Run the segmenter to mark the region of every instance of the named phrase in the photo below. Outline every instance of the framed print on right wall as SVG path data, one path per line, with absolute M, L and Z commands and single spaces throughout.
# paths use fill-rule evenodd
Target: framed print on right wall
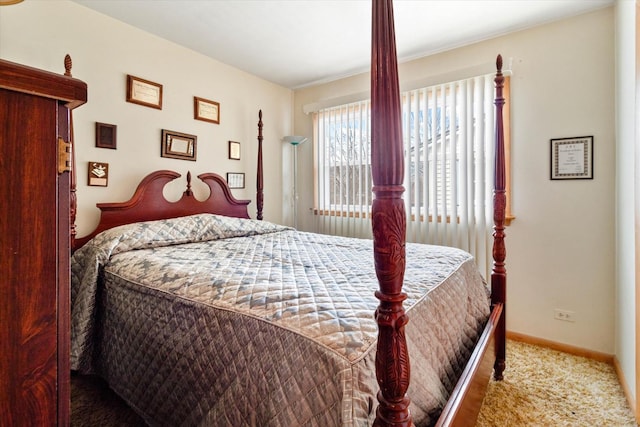
M 550 180 L 593 179 L 593 136 L 583 136 L 577 137 L 553 139 L 550 140 Z

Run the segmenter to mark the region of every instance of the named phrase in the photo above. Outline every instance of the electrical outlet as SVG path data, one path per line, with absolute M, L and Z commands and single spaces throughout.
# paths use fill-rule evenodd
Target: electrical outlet
M 575 312 L 561 309 L 555 309 L 554 312 L 554 319 L 559 320 L 571 322 L 575 322 L 576 320 L 575 316 Z

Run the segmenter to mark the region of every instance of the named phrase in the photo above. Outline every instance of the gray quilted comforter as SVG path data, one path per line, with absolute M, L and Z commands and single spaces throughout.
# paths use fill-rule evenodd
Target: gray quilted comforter
M 379 302 L 373 294 L 377 287 L 371 241 L 307 233 L 262 221 L 204 215 L 121 226 L 104 232 L 76 252 L 72 259 L 72 369 L 87 373 L 97 373 L 151 425 L 184 426 L 370 426 L 375 415 L 377 385 L 374 366 L 377 329 L 373 314 Z M 430 425 L 437 418 L 470 354 L 489 313 L 488 292 L 470 254 L 453 248 L 408 244 L 404 291 L 409 295 L 404 304 L 410 319 L 406 332 L 411 360 L 411 410 L 417 425 Z

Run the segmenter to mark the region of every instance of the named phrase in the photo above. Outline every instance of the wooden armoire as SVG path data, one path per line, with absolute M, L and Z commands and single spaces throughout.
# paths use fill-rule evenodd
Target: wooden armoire
M 69 356 L 70 336 L 70 218 L 72 150 L 71 110 L 87 101 L 87 85 L 70 76 L 71 61 L 65 57 L 65 75 L 58 74 L 0 60 L 0 426 L 69 426 L 70 384 Z

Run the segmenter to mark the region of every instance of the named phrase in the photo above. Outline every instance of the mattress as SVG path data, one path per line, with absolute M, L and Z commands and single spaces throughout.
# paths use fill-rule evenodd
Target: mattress
M 72 370 L 98 374 L 151 425 L 192 426 L 370 426 L 375 418 L 377 384 L 375 370 L 377 327 L 373 314 L 379 302 L 373 294 L 377 290 L 372 241 L 302 232 L 268 222 L 206 214 L 127 225 L 102 232 L 72 256 Z M 466 362 L 489 315 L 489 294 L 470 254 L 454 248 L 407 243 L 404 291 L 407 295 L 404 306 L 410 320 L 405 329 L 411 364 L 410 406 L 416 425 L 430 425 L 436 420 Z

